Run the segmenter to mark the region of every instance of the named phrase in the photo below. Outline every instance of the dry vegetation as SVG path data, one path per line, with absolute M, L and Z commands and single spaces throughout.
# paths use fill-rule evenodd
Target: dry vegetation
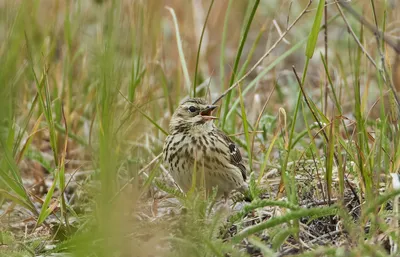
M 393 0 L 357 0 L 344 6 L 332 1 L 323 1 L 255 0 L 190 0 L 124 0 L 68 1 L 50 0 L 0 1 L 0 256 L 282 256 L 295 254 L 301 256 L 400 256 L 400 239 L 398 205 L 399 190 L 393 189 L 390 173 L 397 173 L 400 165 L 399 142 L 399 107 L 395 95 L 400 86 L 400 45 L 400 2 Z M 233 195 L 228 207 L 203 196 L 202 192 L 180 193 L 159 159 L 172 112 L 183 98 L 195 95 L 214 101 L 233 84 L 233 89 L 219 101 L 218 125 L 240 146 L 250 172 L 248 202 L 239 194 Z

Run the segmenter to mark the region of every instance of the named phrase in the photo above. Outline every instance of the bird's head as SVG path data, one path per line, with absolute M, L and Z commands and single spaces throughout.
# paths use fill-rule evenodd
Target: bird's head
M 200 126 L 204 126 L 207 122 L 212 124 L 212 120 L 217 119 L 215 116 L 212 116 L 212 111 L 218 106 L 214 105 L 207 104 L 205 100 L 200 98 L 190 98 L 179 105 L 179 106 L 174 113 L 171 119 L 169 127 L 171 133 L 178 132 L 184 132 L 185 130 L 189 130 L 195 127 Z

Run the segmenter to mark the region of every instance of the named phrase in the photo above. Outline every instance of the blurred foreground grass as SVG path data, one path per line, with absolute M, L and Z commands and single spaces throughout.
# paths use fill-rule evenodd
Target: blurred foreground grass
M 26 256 L 62 254 L 66 256 L 281 256 L 291 254 L 306 256 L 397 256 L 399 239 L 397 191 L 392 189 L 390 173 L 397 173 L 400 162 L 399 148 L 398 105 L 393 93 L 400 88 L 400 58 L 392 48 L 335 2 L 315 1 L 309 5 L 308 1 L 184 1 L 180 0 L 116 1 L 60 1 L 54 0 L 14 1 L 0 0 L 0 255 L 5 256 Z M 228 209 L 195 192 L 186 196 L 177 191 L 159 159 L 171 114 L 183 98 L 195 95 L 214 100 L 230 86 L 239 84 L 221 100 L 218 125 L 240 145 L 251 172 L 250 191 L 253 201 L 248 204 L 235 198 Z M 351 1 L 353 8 L 394 42 L 399 39 L 400 7 L 396 1 Z

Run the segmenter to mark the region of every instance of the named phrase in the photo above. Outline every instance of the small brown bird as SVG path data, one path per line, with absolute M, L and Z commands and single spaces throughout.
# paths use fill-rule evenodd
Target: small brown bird
M 226 201 L 232 190 L 236 189 L 242 192 L 247 189 L 246 178 L 246 170 L 239 150 L 232 140 L 214 125 L 213 120 L 217 118 L 212 116 L 212 112 L 217 106 L 207 104 L 205 100 L 198 98 L 193 98 L 185 101 L 177 108 L 172 117 L 169 126 L 170 134 L 166 139 L 164 145 L 163 154 L 164 162 L 171 175 L 182 191 L 186 192 L 191 188 L 192 184 L 193 172 L 196 172 L 196 187 L 203 185 L 209 195 L 214 187 L 218 187 L 217 198 L 224 196 Z

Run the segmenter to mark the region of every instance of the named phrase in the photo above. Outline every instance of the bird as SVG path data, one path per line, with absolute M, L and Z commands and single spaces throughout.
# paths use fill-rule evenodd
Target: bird
M 169 134 L 165 140 L 163 150 L 163 159 L 165 166 L 180 189 L 186 193 L 192 188 L 192 178 L 196 179 L 195 188 L 203 187 L 206 191 L 206 195 L 210 195 L 216 187 L 216 199 L 220 199 L 223 195 L 226 203 L 231 191 L 235 190 L 245 193 L 248 188 L 246 181 L 246 169 L 240 151 L 233 141 L 212 122 L 218 118 L 211 114 L 219 106 L 208 104 L 203 98 L 189 98 L 181 103 L 172 115 L 169 125 Z M 195 171 L 197 176 L 192 176 Z

